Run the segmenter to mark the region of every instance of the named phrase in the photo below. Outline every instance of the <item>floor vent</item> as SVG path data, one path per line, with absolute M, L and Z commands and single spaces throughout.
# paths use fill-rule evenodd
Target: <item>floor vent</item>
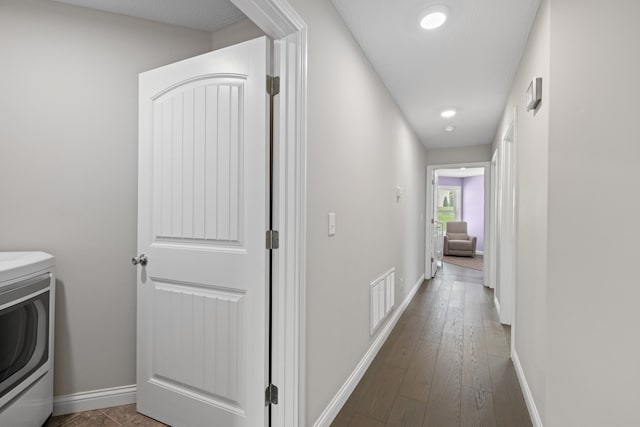
M 392 268 L 370 284 L 370 334 L 374 335 L 378 329 L 382 324 L 394 307 L 395 291 L 395 269 Z

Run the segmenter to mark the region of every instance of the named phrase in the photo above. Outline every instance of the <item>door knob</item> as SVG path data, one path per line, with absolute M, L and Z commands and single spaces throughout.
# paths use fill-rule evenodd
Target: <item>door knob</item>
M 131 259 L 131 262 L 134 266 L 139 264 L 142 266 L 146 266 L 148 262 L 148 259 L 146 255 L 144 254 L 140 254 L 140 255 Z

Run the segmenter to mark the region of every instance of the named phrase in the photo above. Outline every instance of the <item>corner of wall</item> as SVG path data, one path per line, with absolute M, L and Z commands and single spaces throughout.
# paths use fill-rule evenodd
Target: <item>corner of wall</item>
M 212 42 L 212 50 L 216 50 L 246 41 L 266 35 L 255 23 L 248 18 L 245 18 L 226 27 L 212 33 L 211 32 Z

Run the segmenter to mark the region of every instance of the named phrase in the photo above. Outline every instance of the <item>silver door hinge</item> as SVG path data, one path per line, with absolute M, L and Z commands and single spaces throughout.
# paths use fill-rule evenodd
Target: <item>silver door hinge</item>
M 273 249 L 278 249 L 279 247 L 279 232 L 275 230 L 267 230 L 266 235 L 266 249 L 270 250 Z
M 267 92 L 270 96 L 274 96 L 279 94 L 280 92 L 280 78 L 278 77 L 271 76 L 267 75 Z
M 269 384 L 265 391 L 265 406 L 267 406 L 271 404 L 275 405 L 278 404 L 278 387 L 273 384 Z

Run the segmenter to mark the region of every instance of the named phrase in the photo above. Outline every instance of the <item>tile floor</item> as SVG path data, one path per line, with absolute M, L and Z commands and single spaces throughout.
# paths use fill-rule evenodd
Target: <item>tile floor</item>
M 135 426 L 140 427 L 165 427 L 166 425 L 136 412 L 136 404 L 120 406 L 71 414 L 52 417 L 45 423 L 43 427 L 118 427 L 122 426 L 131 427 Z

